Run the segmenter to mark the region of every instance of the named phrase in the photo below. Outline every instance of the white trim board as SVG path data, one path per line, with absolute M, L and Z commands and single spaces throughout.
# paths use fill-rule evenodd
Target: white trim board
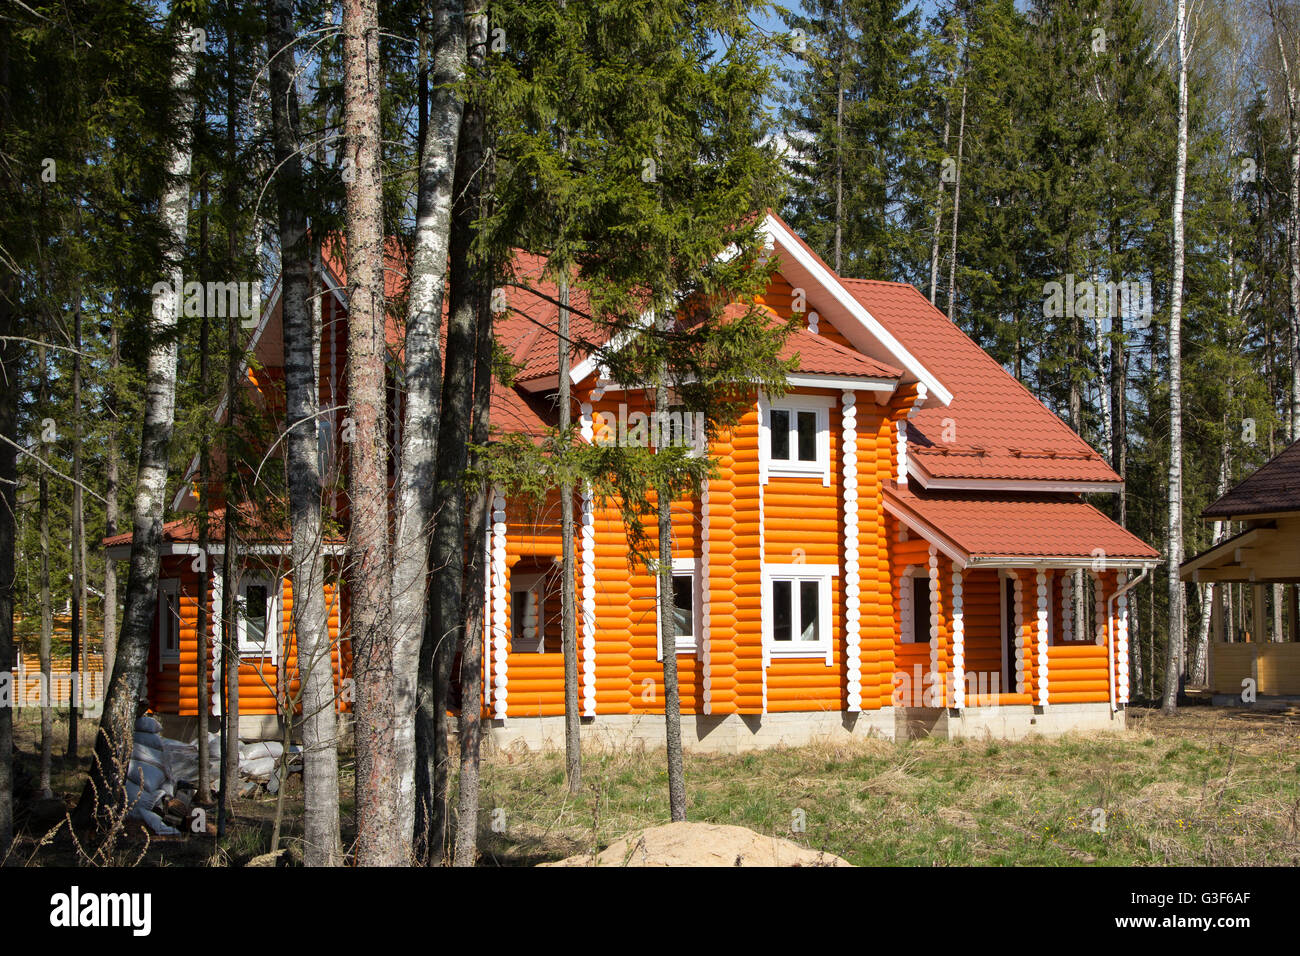
M 852 294 L 833 274 L 805 249 L 801 242 L 769 212 L 760 228 L 773 245 L 808 274 L 855 320 L 861 329 L 883 348 L 894 362 L 927 387 L 929 395 L 945 406 L 951 403 L 952 395 L 933 374 L 894 337 Z M 840 332 L 851 338 L 846 329 L 840 328 Z

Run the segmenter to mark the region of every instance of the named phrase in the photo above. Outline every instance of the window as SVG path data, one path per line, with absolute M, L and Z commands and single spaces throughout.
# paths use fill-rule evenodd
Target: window
M 764 635 L 769 653 L 774 656 L 799 657 L 825 657 L 829 666 L 832 660 L 831 607 L 831 579 L 839 570 L 833 565 L 793 565 L 767 565 L 764 569 Z
M 511 653 L 545 653 L 545 575 L 541 573 L 511 575 Z
M 768 474 L 803 476 L 821 476 L 825 485 L 830 483 L 830 453 L 829 412 L 833 399 L 819 396 L 792 396 L 777 400 L 768 408 L 765 402 L 760 402 L 760 418 L 763 435 L 760 442 L 761 460 L 765 481 Z
M 180 652 L 180 608 L 179 581 L 175 579 L 163 579 L 159 581 L 158 602 L 158 622 L 159 662 L 160 670 L 164 661 L 179 659 Z
M 240 583 L 238 611 L 238 639 L 240 655 L 270 657 L 275 657 L 277 630 L 275 612 L 278 606 L 277 596 L 271 580 L 264 578 L 251 578 Z
M 902 579 L 900 597 L 901 643 L 928 643 L 930 639 L 931 595 L 928 568 L 922 566 L 907 568 Z
M 672 594 L 672 609 L 669 623 L 672 629 L 676 654 L 695 654 L 699 646 L 698 638 L 701 625 L 699 590 L 699 577 L 694 558 L 674 558 L 671 578 Z M 663 640 L 660 631 L 658 642 L 658 658 L 662 660 Z M 656 599 L 660 599 L 661 593 L 659 580 L 656 576 Z

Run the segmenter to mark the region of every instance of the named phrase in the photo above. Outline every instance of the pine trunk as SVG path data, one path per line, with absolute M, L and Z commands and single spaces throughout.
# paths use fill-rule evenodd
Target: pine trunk
M 422 128 L 416 228 L 405 336 L 405 406 L 400 468 L 396 500 L 392 616 L 394 632 L 394 677 L 397 683 L 396 751 L 400 770 L 399 811 L 402 839 L 407 846 L 413 841 L 415 821 L 415 731 L 421 642 L 427 609 L 430 535 L 434 518 L 434 481 L 441 395 L 440 329 L 445 292 L 454 169 L 463 104 L 458 86 L 465 74 L 466 44 L 463 3 L 458 0 L 439 0 L 433 18 L 433 96 Z M 425 96 L 421 96 L 421 118 L 425 118 Z M 427 87 L 427 74 L 422 72 L 422 87 Z
M 153 289 L 153 317 L 146 371 L 146 397 L 132 521 L 132 539 L 123 624 L 113 671 L 108 683 L 89 777 L 76 810 L 77 820 L 85 822 L 116 807 L 125 794 L 122 785 L 132 749 L 137 703 L 145 690 L 145 675 L 154 620 L 169 453 L 174 421 L 177 364 L 177 327 L 190 194 L 189 179 L 192 156 L 190 133 L 196 101 L 194 91 L 195 57 L 187 24 L 180 24 L 170 84 L 175 101 L 172 126 L 178 136 L 166 163 L 166 179 L 160 207 L 160 220 L 166 244 L 160 273 L 166 278 Z
M 560 486 L 562 559 L 561 588 L 561 622 L 564 675 L 566 774 L 569 793 L 580 793 L 582 776 L 578 679 L 575 560 L 574 551 L 574 485 L 564 481 Z M 559 429 L 567 450 L 571 417 L 569 282 L 567 276 L 559 279 L 558 350 L 558 393 Z
M 13 668 L 13 624 L 15 571 L 18 416 L 18 388 L 0 388 L 0 673 L 11 673 Z M 4 858 L 13 842 L 13 707 L 0 707 L 0 858 Z M 14 335 L 15 327 L 12 301 L 15 290 L 14 278 L 5 277 L 0 293 L 0 376 L 4 382 L 20 381 L 20 345 L 3 337 Z M 4 101 L 0 99 L 0 122 L 7 125 L 9 117 Z M 7 75 L 4 57 L 5 51 L 0 51 L 0 79 Z
M 70 674 L 68 740 L 66 756 L 74 762 L 78 757 L 79 711 L 84 691 L 82 670 L 86 670 L 82 652 L 83 648 L 86 602 L 85 573 L 84 501 L 82 487 L 81 356 L 81 293 L 78 285 L 73 311 L 72 411 L 74 426 L 71 516 L 72 548 L 72 575 L 70 645 Z
M 43 687 L 41 707 L 41 731 L 40 788 L 44 796 L 51 796 L 51 774 L 53 743 L 53 699 L 51 655 L 52 651 L 52 610 L 49 571 L 49 523 L 48 480 L 45 468 L 38 471 L 38 503 L 41 558 L 40 580 L 41 630 L 39 653 L 39 663 Z M 40 379 L 39 407 L 42 418 L 49 413 L 49 391 L 46 349 L 43 345 L 39 349 Z
M 664 487 L 657 490 L 658 557 L 656 570 L 659 578 L 657 613 L 662 646 L 665 699 L 666 750 L 668 774 L 670 819 L 674 822 L 686 821 L 686 798 L 680 720 L 680 705 L 675 636 L 674 599 L 672 583 L 672 544 L 671 497 Z M 667 414 L 669 404 L 665 370 L 661 369 L 655 395 L 656 414 Z M 656 329 L 661 335 L 666 331 L 668 323 L 665 309 L 656 310 Z
M 454 861 L 457 867 L 474 866 L 477 856 L 477 824 L 479 808 L 483 646 L 487 598 L 487 537 L 489 525 L 489 482 L 481 475 L 468 514 L 470 549 L 466 564 L 465 628 L 461 656 L 460 763 L 457 826 Z M 489 436 L 494 340 L 492 311 L 480 305 L 476 349 L 473 422 L 471 437 L 474 447 L 470 456 L 470 472 L 476 475 L 484 464 L 478 449 L 487 445 Z
M 299 137 L 295 88 L 293 0 L 272 0 L 267 6 L 273 139 L 277 169 L 278 230 L 282 259 L 281 275 L 286 404 L 286 441 L 293 578 L 292 628 L 297 647 L 297 666 L 301 679 L 301 729 L 303 745 L 303 858 L 307 866 L 336 866 L 342 859 L 339 817 L 337 730 L 328 612 L 325 599 L 319 439 L 318 346 L 312 318 L 312 275 L 306 215 L 300 203 L 307 193 L 297 144 Z M 293 715 L 292 700 L 288 700 L 285 716 L 286 734 Z
M 346 190 L 347 267 L 349 312 L 348 388 L 352 426 L 349 482 L 351 521 L 347 552 L 351 576 L 351 611 L 355 690 L 357 865 L 401 865 L 409 860 L 409 844 L 403 843 L 396 799 L 401 777 L 396 750 L 391 607 L 392 573 L 388 523 L 386 353 L 384 287 L 384 241 L 381 181 L 379 35 L 377 0 L 344 0 L 342 18 L 344 57 L 343 99 L 346 148 L 352 174 Z

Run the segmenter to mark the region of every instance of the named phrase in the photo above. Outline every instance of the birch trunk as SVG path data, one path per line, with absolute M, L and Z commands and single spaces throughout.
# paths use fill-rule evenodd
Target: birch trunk
M 189 179 L 192 155 L 191 131 L 196 101 L 193 87 L 196 64 L 188 23 L 180 22 L 170 85 L 174 97 L 172 123 L 178 137 L 166 162 L 166 177 L 159 215 L 165 239 L 160 282 L 153 288 L 153 319 L 146 370 L 147 389 L 132 522 L 133 533 L 122 631 L 113 671 L 107 686 L 89 777 L 75 812 L 82 823 L 116 806 L 124 794 L 122 785 L 132 749 L 137 702 L 145 690 L 145 676 L 155 608 L 169 452 L 174 422 L 177 357 L 176 329 L 179 311 L 184 243 L 186 239 L 190 190 Z
M 110 423 L 107 438 L 105 470 L 105 536 L 110 537 L 118 534 L 119 510 L 118 500 L 120 481 L 116 414 L 117 403 L 112 382 L 120 363 L 119 330 L 114 322 L 110 332 L 110 383 L 107 389 L 106 410 Z M 106 557 L 104 567 L 103 674 L 106 682 L 113 669 L 116 654 L 117 634 L 117 568 L 115 559 Z
M 1176 711 L 1181 670 L 1184 629 L 1183 589 L 1179 574 L 1183 553 L 1182 490 L 1181 327 L 1185 245 L 1184 230 L 1184 198 L 1187 168 L 1188 120 L 1187 59 L 1189 55 L 1185 0 L 1178 0 L 1175 30 L 1178 76 L 1178 132 L 1173 200 L 1173 262 L 1171 288 L 1169 341 L 1170 413 L 1170 461 L 1168 474 L 1167 575 L 1169 610 L 1169 628 L 1163 708 L 1166 714 Z
M 843 123 L 845 47 L 847 40 L 847 33 L 843 0 L 839 5 L 839 24 L 840 32 L 836 81 L 837 93 L 836 124 L 836 162 L 833 252 L 834 269 L 838 275 L 842 269 L 842 248 L 844 211 L 843 200 Z
M 277 169 L 278 228 L 282 259 L 282 303 L 286 401 L 285 414 L 293 589 L 292 617 L 301 685 L 304 808 L 303 827 L 303 858 L 307 866 L 334 866 L 342 861 L 339 815 L 337 729 L 329 625 L 325 596 L 319 441 L 318 345 L 312 318 L 312 274 L 306 216 L 301 204 L 306 193 L 301 157 L 297 150 L 298 132 L 292 0 L 269 0 L 267 11 L 273 139 Z M 292 717 L 292 701 L 285 710 L 286 736 Z
M 433 15 L 433 92 L 421 140 L 416 229 L 405 337 L 405 411 L 396 505 L 392 609 L 396 695 L 396 751 L 400 772 L 398 796 L 401 838 L 406 846 L 412 845 L 415 816 L 415 730 L 421 638 L 427 609 L 430 535 L 433 523 L 435 475 L 441 381 L 440 329 L 445 291 L 454 168 L 463 103 L 458 87 L 465 74 L 466 44 L 463 1 L 438 0 Z
M 346 188 L 347 261 L 349 314 L 348 385 L 352 431 L 349 481 L 351 524 L 347 549 L 351 580 L 355 696 L 357 865 L 401 865 L 409 860 L 409 844 L 403 842 L 396 799 L 402 773 L 397 763 L 391 608 L 392 572 L 388 522 L 386 364 L 383 227 L 380 154 L 380 100 L 382 89 L 378 48 L 379 34 L 377 0 L 344 0 L 342 18 L 344 57 L 344 120 L 347 156 L 352 162 L 352 180 Z
M 428 864 L 441 865 L 446 852 L 448 821 L 448 763 L 447 746 L 451 672 L 456 649 L 462 644 L 465 624 L 463 613 L 465 561 L 465 477 L 472 410 L 478 310 L 488 295 L 485 270 L 473 258 L 474 223 L 480 211 L 485 120 L 482 105 L 469 102 L 464 106 L 455 163 L 450 235 L 450 286 L 445 367 L 439 422 L 436 480 L 440 504 L 434 523 L 432 547 L 432 605 L 421 648 L 419 716 L 417 726 L 416 844 L 418 853 Z M 468 7 L 468 70 L 473 73 L 482 65 L 487 38 L 487 20 L 476 3 Z
M 964 129 L 967 94 L 967 88 L 964 80 L 962 87 L 962 95 L 960 108 L 957 153 L 955 171 L 952 225 L 950 249 L 949 280 L 947 316 L 950 321 L 955 321 L 956 281 L 961 174 L 963 158 L 964 140 Z
M 930 261 L 929 301 L 933 306 L 936 300 L 941 242 L 944 187 L 942 169 L 938 179 L 937 195 L 934 210 L 934 222 Z M 945 97 L 944 110 L 944 122 L 942 144 L 946 160 L 950 134 L 951 88 Z M 950 68 L 949 75 L 950 88 L 956 71 Z

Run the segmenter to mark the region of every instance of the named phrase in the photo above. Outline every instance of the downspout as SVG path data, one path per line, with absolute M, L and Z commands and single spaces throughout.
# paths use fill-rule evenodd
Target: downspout
M 1127 582 L 1113 593 L 1107 601 L 1107 643 L 1110 710 L 1113 716 L 1117 711 L 1117 698 L 1114 645 L 1113 620 L 1113 604 L 1119 597 L 1123 596 L 1136 587 L 1150 573 L 1150 568 L 1144 568 L 1139 576 Z

